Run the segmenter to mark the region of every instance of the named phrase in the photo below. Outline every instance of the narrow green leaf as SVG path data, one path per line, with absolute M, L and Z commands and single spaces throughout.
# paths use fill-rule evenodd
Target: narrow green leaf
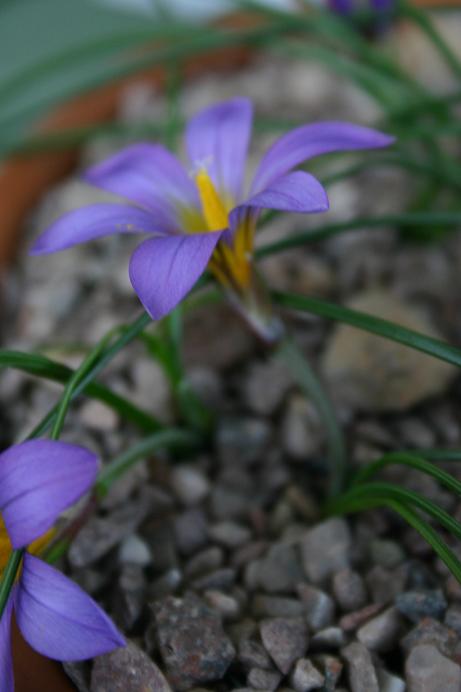
M 432 455 L 430 450 L 419 450 L 418 454 L 409 452 L 392 452 L 384 455 L 379 459 L 360 470 L 354 477 L 352 481 L 354 485 L 363 483 L 389 465 L 404 465 L 418 470 L 436 479 L 439 483 L 458 495 L 461 495 L 461 482 L 451 475 L 424 458 L 421 455 L 438 460 L 450 459 L 461 460 L 461 452 L 457 451 L 449 451 L 433 450 Z
M 146 437 L 103 467 L 98 477 L 96 484 L 96 490 L 100 496 L 104 496 L 109 490 L 111 485 L 130 468 L 139 461 L 145 459 L 150 455 L 160 449 L 171 448 L 175 449 L 196 448 L 200 438 L 195 434 L 191 432 L 176 428 L 170 428 L 158 432 Z
M 320 299 L 279 292 L 272 292 L 275 302 L 284 307 L 306 312 L 347 324 L 402 344 L 457 366 L 461 368 L 461 351 L 451 345 L 394 323 L 359 311 L 329 303 Z
M 28 374 L 64 384 L 72 377 L 74 370 L 62 364 L 40 355 L 23 353 L 16 351 L 0 350 L 0 369 L 10 367 Z M 83 392 L 89 397 L 97 400 L 107 405 L 120 415 L 124 419 L 137 425 L 142 431 L 147 432 L 160 429 L 161 425 L 153 416 L 104 385 L 97 382 L 90 382 Z

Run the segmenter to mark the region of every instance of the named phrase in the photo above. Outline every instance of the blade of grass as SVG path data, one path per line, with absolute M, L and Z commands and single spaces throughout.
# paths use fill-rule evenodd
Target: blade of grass
M 461 351 L 451 345 L 431 337 L 386 320 L 355 310 L 329 303 L 320 299 L 273 291 L 272 295 L 275 302 L 284 307 L 307 312 L 336 321 L 338 321 L 397 342 L 457 366 L 461 368 Z
M 439 483 L 458 495 L 461 496 L 461 482 L 451 475 L 425 459 L 409 452 L 392 452 L 382 456 L 381 458 L 363 468 L 353 477 L 352 482 L 354 486 L 363 483 L 389 465 L 394 465 L 399 464 L 414 468 L 436 479 Z M 434 458 L 441 459 L 445 458 L 440 455 L 439 450 L 434 450 Z M 430 450 L 418 453 L 423 454 L 430 456 Z M 456 460 L 461 459 L 461 454 L 458 450 Z

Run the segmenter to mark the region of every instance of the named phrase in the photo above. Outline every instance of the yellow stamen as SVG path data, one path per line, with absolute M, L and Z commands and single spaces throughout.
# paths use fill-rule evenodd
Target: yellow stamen
M 12 546 L 2 519 L 0 516 L 0 576 L 4 569 L 12 551 Z M 51 529 L 28 546 L 28 552 L 36 555 L 40 554 L 51 541 L 55 534 L 55 529 Z
M 204 217 L 209 231 L 214 231 L 223 229 L 228 226 L 228 216 L 224 204 L 206 171 L 202 169 L 197 174 L 195 178 L 199 193 Z

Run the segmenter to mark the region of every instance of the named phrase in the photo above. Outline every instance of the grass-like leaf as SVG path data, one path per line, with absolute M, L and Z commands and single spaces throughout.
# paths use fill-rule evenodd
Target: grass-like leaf
M 10 367 L 34 376 L 60 383 L 66 384 L 73 375 L 75 370 L 41 355 L 24 353 L 17 351 L 0 350 L 0 369 Z M 90 382 L 84 390 L 86 395 L 107 405 L 119 414 L 122 418 L 135 424 L 145 432 L 157 430 L 163 426 L 151 415 L 106 386 L 97 382 Z
M 412 330 L 392 322 L 355 310 L 334 304 L 315 298 L 280 292 L 272 292 L 275 302 L 284 307 L 299 311 L 303 311 L 336 321 L 344 323 L 402 344 L 457 366 L 461 368 L 461 350 L 437 339 Z
M 392 465 L 404 465 L 413 468 L 434 478 L 442 485 L 461 497 L 461 482 L 450 474 L 439 468 L 434 464 L 418 455 L 423 455 L 436 460 L 461 460 L 461 451 L 451 451 L 433 450 L 432 455 L 430 450 L 424 450 L 418 454 L 407 452 L 392 452 L 384 455 L 379 459 L 360 470 L 354 477 L 352 481 L 352 485 L 358 485 L 367 481 L 387 466 Z

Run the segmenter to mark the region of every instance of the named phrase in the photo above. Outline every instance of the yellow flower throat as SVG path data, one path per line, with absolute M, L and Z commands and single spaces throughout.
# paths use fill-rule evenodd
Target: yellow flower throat
M 254 229 L 253 224 L 244 221 L 237 229 L 231 246 L 224 239 L 218 243 L 209 262 L 209 268 L 220 283 L 227 287 L 235 290 L 239 293 L 249 285 L 251 278 L 251 264 Z M 195 181 L 198 189 L 203 215 L 207 226 L 207 230 L 211 232 L 229 228 L 228 209 L 215 187 L 210 177 L 206 171 L 202 169 L 195 175 Z

